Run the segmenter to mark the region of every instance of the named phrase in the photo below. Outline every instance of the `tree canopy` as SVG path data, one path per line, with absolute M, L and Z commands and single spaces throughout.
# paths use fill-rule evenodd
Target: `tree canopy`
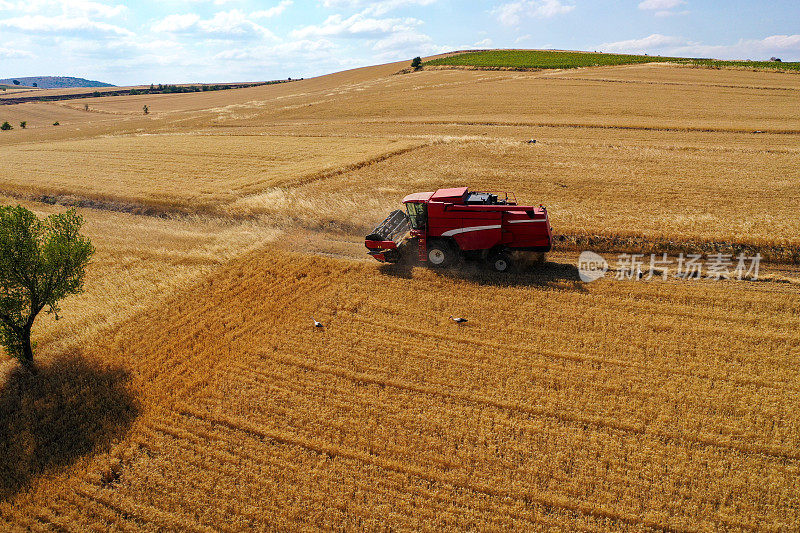
M 58 318 L 59 303 L 65 296 L 82 292 L 86 266 L 95 250 L 89 239 L 79 234 L 84 219 L 73 209 L 41 219 L 23 206 L 0 206 L 0 345 L 4 346 L 7 352 L 29 368 L 33 368 L 33 346 L 31 342 L 31 330 L 36 316 L 44 309 Z

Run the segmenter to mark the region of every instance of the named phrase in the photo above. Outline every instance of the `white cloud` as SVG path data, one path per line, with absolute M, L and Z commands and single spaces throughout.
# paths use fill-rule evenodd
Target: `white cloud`
M 5 0 L 0 0 L 0 10 L 11 10 L 26 13 L 44 12 L 49 14 L 57 8 L 65 15 L 76 16 L 111 18 L 122 15 L 128 11 L 127 6 L 120 4 L 109 5 L 105 3 L 88 0 L 36 0 L 18 1 L 14 2 Z
M 684 11 L 657 11 L 653 14 L 657 17 L 666 17 L 678 15 L 686 15 L 690 13 L 690 11 L 686 10 L 682 10 Z
M 378 52 L 394 52 L 411 48 L 416 50 L 417 48 L 430 45 L 434 41 L 428 36 L 420 33 L 412 32 L 404 32 L 395 34 L 383 39 L 376 41 L 372 49 Z
M 126 36 L 133 35 L 133 32 L 121 27 L 107 23 L 95 21 L 83 16 L 72 16 L 62 15 L 54 16 L 32 15 L 22 15 L 24 16 L 0 20 L 0 27 L 32 34 L 73 34 L 78 33 L 85 36 L 92 35 L 119 35 Z
M 417 18 L 407 17 L 380 17 L 376 15 L 404 6 L 413 5 L 428 5 L 437 0 L 385 0 L 378 2 L 368 2 L 361 0 L 326 0 L 322 3 L 325 7 L 352 8 L 365 8 L 352 16 L 333 14 L 319 25 L 311 25 L 292 31 L 290 35 L 291 39 L 357 39 L 359 44 L 340 46 L 343 41 L 336 41 L 336 50 L 348 58 L 359 53 L 354 50 L 344 51 L 348 48 L 358 47 L 360 51 L 371 50 L 370 58 L 375 62 L 389 61 L 444 52 L 450 49 L 436 44 L 431 37 L 417 30 L 424 23 Z
M 654 11 L 655 17 L 667 17 L 675 15 L 685 15 L 689 13 L 689 11 L 675 11 L 675 9 L 688 3 L 686 0 L 644 0 L 638 4 L 639 9 Z
M 323 0 L 322 5 L 327 8 L 344 9 L 363 9 L 362 13 L 369 15 L 380 16 L 399 8 L 410 6 L 426 6 L 434 3 L 438 0 L 381 0 L 377 1 L 363 0 Z
M 280 15 L 289 7 L 294 4 L 292 0 L 282 0 L 279 4 L 267 9 L 253 12 L 250 14 L 251 18 L 272 18 Z
M 291 32 L 291 36 L 296 39 L 303 39 L 316 36 L 321 37 L 347 37 L 378 38 L 397 33 L 408 31 L 421 24 L 420 20 L 412 18 L 386 18 L 382 19 L 367 17 L 359 13 L 346 18 L 338 14 L 329 16 L 321 25 L 311 25 Z
M 35 56 L 32 53 L 24 50 L 19 50 L 0 47 L 0 58 L 14 59 L 21 58 L 30 58 Z
M 760 39 L 741 39 L 737 43 L 729 45 L 707 45 L 700 43 L 691 43 L 673 50 L 670 52 L 680 56 L 710 57 L 722 59 L 741 59 L 766 60 L 773 56 L 787 55 L 794 60 L 800 59 L 800 34 L 792 35 L 775 35 Z
M 558 15 L 567 13 L 574 10 L 575 6 L 562 4 L 559 0 L 519 0 L 519 1 L 504 3 L 492 10 L 492 12 L 502 24 L 509 26 L 517 26 L 524 18 L 549 18 Z
M 787 55 L 791 58 L 800 58 L 800 34 L 788 35 L 775 35 L 766 37 L 762 39 L 742 39 L 733 44 L 725 45 L 709 45 L 679 37 L 654 34 L 644 38 L 600 44 L 598 49 L 608 52 L 639 53 L 644 52 L 670 56 L 685 57 L 707 57 L 721 59 L 742 59 L 765 60 L 773 56 Z
M 202 4 L 203 3 L 211 3 L 214 5 L 221 6 L 230 3 L 239 1 L 241 0 L 183 0 L 186 2 Z
M 319 54 L 335 48 L 332 42 L 322 39 L 317 40 L 303 40 L 281 43 L 271 46 L 259 46 L 244 48 L 228 49 L 214 55 L 213 59 L 229 61 L 253 61 L 268 62 L 275 64 L 289 58 L 293 59 L 319 57 Z
M 670 10 L 685 4 L 687 3 L 686 0 L 644 0 L 638 4 L 639 9 L 646 10 L 657 10 L 661 11 L 666 10 Z
M 374 52 L 373 56 L 376 61 L 385 62 L 412 58 L 416 56 L 427 56 L 452 51 L 454 47 L 437 45 L 430 36 L 413 31 L 408 31 L 395 34 L 375 42 L 372 48 Z
M 765 47 L 781 50 L 800 50 L 800 34 L 795 34 L 793 35 L 773 35 L 756 42 Z M 753 41 L 744 41 L 748 43 Z
M 277 40 L 276 36 L 268 29 L 253 22 L 240 10 L 235 9 L 230 11 L 218 12 L 209 19 L 203 19 L 197 14 L 170 15 L 152 25 L 152 30 L 156 32 L 190 35 L 199 35 L 207 37 L 223 39 L 241 39 L 264 38 Z
M 676 46 L 688 44 L 686 40 L 678 37 L 669 36 L 658 34 L 653 34 L 644 38 L 619 41 L 599 45 L 599 49 L 606 52 L 640 53 L 655 50 L 663 49 L 669 46 Z
M 200 15 L 192 14 L 174 14 L 168 16 L 152 25 L 153 31 L 160 32 L 175 32 L 173 33 L 183 32 L 195 26 L 201 19 Z
M 486 38 L 481 40 L 474 43 L 472 47 L 479 48 L 488 48 L 492 46 L 493 42 L 491 38 Z
M 178 64 L 182 67 L 199 63 L 199 58 L 188 53 L 181 43 L 174 40 L 142 39 L 135 37 L 123 37 L 103 42 L 99 42 L 95 40 L 73 39 L 63 39 L 59 46 L 68 53 L 70 57 L 88 61 L 94 65 L 109 61 L 116 67 L 127 66 L 131 67 L 151 65 L 164 66 Z
M 127 6 L 119 4 L 117 5 L 110 5 L 93 1 L 77 0 L 63 0 L 57 3 L 60 4 L 65 13 L 74 14 L 79 13 L 89 17 L 96 16 L 106 18 L 111 18 L 119 16 L 123 14 L 128 10 Z

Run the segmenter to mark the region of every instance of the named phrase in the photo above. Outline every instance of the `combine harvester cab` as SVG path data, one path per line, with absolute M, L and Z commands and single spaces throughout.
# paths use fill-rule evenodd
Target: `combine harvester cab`
M 506 193 L 470 192 L 466 186 L 408 195 L 403 200 L 407 212 L 395 211 L 366 239 L 366 245 L 371 255 L 380 261 L 397 262 L 402 256 L 400 244 L 407 234 L 416 239 L 418 259 L 434 267 L 450 266 L 463 258 L 483 260 L 499 273 L 510 270 L 519 251 L 543 254 L 552 249 L 552 232 L 546 207 L 520 206 Z M 393 227 L 400 227 L 402 218 L 406 218 L 408 229 L 403 223 L 402 230 L 390 231 Z

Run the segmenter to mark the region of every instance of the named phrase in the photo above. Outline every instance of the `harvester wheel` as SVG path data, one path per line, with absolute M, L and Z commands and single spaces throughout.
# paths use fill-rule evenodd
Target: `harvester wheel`
M 489 255 L 489 264 L 494 271 L 499 273 L 508 272 L 513 266 L 513 262 L 511 258 L 507 253 L 503 252 L 500 252 Z
M 446 267 L 452 264 L 455 258 L 455 254 L 451 247 L 448 243 L 440 241 L 436 241 L 429 244 L 427 253 L 428 261 L 433 267 L 440 268 Z

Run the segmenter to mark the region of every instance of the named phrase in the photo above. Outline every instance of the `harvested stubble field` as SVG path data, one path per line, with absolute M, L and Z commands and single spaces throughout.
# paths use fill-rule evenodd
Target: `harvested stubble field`
M 240 197 L 290 183 L 300 176 L 310 179 L 339 171 L 351 161 L 360 162 L 418 147 L 420 142 L 396 139 L 249 135 L 213 135 L 167 134 L 113 137 L 44 143 L 17 144 L 4 150 L 5 177 L 2 184 L 7 192 L 40 196 L 74 196 L 102 203 L 160 208 L 188 212 L 206 212 Z M 62 169 L 54 174 L 53 168 Z
M 64 302 L 62 320 L 37 323 L 41 372 L 35 380 L 4 361 L 0 389 L 0 528 L 44 530 L 441 529 L 690 530 L 796 530 L 800 523 L 800 273 L 792 258 L 800 246 L 800 76 L 641 65 L 546 73 L 428 71 L 394 76 L 406 64 L 394 64 L 274 86 L 187 95 L 160 95 L 147 118 L 131 114 L 148 101 L 142 96 L 90 99 L 91 113 L 63 104 L 24 104 L 77 116 L 59 128 L 39 127 L 0 134 L 4 168 L 0 189 L 42 214 L 62 209 L 35 199 L 95 206 L 80 209 L 99 254 L 88 271 L 87 293 Z M 633 239 L 644 247 L 659 241 L 736 243 L 771 252 L 784 263 L 762 264 L 763 281 L 579 281 L 573 257 L 561 250 L 539 269 L 502 278 L 473 270 L 436 272 L 421 268 L 383 268 L 366 260 L 359 239 L 409 192 L 459 184 L 514 191 L 521 200 L 548 205 L 557 234 Z M 114 212 L 139 206 L 166 218 Z M 465 328 L 447 321 L 450 314 L 469 317 Z M 311 315 L 325 323 L 323 330 L 311 328 Z

